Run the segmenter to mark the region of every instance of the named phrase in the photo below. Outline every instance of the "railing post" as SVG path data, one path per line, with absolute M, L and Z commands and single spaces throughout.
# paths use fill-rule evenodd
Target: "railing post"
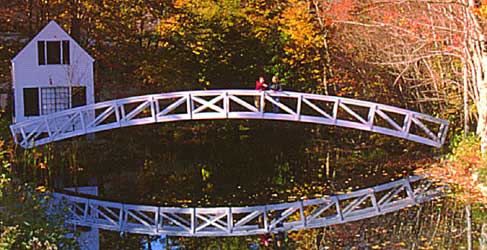
M 90 209 L 89 210 L 90 206 L 90 199 L 87 199 L 86 204 L 85 202 L 85 207 L 83 213 L 83 220 L 85 220 L 86 221 L 88 216 L 88 212 Z M 76 211 L 75 209 L 74 211 Z
M 264 208 L 263 218 L 264 222 L 264 228 L 265 232 L 269 232 L 268 218 L 267 213 L 267 205 L 265 205 Z
M 196 232 L 197 223 L 196 222 L 197 218 L 196 213 L 196 208 L 192 208 L 191 213 L 191 233 L 193 236 Z
M 409 178 L 405 179 L 404 178 L 404 183 L 407 194 L 410 199 L 416 203 L 416 198 L 412 189 Z
M 333 108 L 333 124 L 337 125 L 336 124 L 338 119 L 338 110 L 340 103 L 340 99 L 337 98 L 335 101 Z
M 120 107 L 120 111 L 117 102 L 114 102 L 113 106 L 115 114 L 116 120 L 120 127 L 122 127 L 122 117 L 126 116 L 125 115 L 124 109 L 122 104 Z M 122 112 L 122 114 L 119 113 Z
M 151 112 L 152 118 L 153 116 L 154 123 L 157 123 L 157 112 L 155 103 L 155 99 L 154 96 L 151 96 L 150 100 L 149 100 L 150 102 Z
M 300 94 L 297 101 L 296 114 L 296 120 L 298 120 L 299 122 L 301 115 L 301 110 L 302 104 L 303 94 Z
M 403 134 L 404 138 L 405 138 L 409 137 L 409 133 L 412 121 L 413 115 L 412 113 L 408 112 L 405 117 L 403 127 Z
M 78 113 L 78 114 L 80 117 L 81 128 L 84 132 L 85 134 L 87 133 L 85 121 L 82 110 L 81 109 Z
M 189 119 L 192 120 L 193 114 L 193 104 L 192 100 L 191 95 L 192 94 L 188 93 L 186 99 L 187 97 L 187 112 L 189 116 Z
M 230 235 L 233 231 L 233 216 L 231 207 L 228 207 L 227 214 L 228 212 L 227 217 L 227 224 L 228 232 Z
M 343 221 L 344 219 L 344 217 L 340 207 L 339 200 L 337 197 L 334 197 L 335 204 L 336 208 L 337 214 L 340 220 Z
M 445 143 L 448 128 L 448 124 L 446 124 L 446 125 L 442 123 L 440 126 L 440 127 L 437 138 L 439 138 L 438 145 L 439 143 L 438 147 L 444 144 L 444 141 Z
M 225 116 L 227 119 L 229 116 L 230 108 L 230 104 L 229 100 L 228 91 L 226 91 L 222 94 L 224 95 L 223 97 L 224 111 L 226 115 Z
M 122 234 L 123 231 L 124 221 L 124 205 L 125 204 L 121 203 L 119 215 L 119 230 Z
M 13 135 L 14 142 L 17 144 L 19 144 L 17 136 L 17 132 L 16 134 L 15 130 L 13 126 L 10 126 L 10 130 L 12 135 Z
M 375 192 L 371 193 L 370 195 L 372 203 L 372 204 L 375 208 L 377 213 L 380 214 L 381 210 L 377 202 L 376 195 L 375 197 Z
M 50 143 L 53 139 L 52 136 L 52 132 L 51 132 L 47 117 L 46 118 L 45 116 L 44 121 L 49 137 L 49 138 Z
M 22 142 L 27 143 L 28 143 L 27 139 L 27 135 L 26 135 L 24 127 L 21 127 L 20 130 L 22 137 Z
M 378 107 L 378 105 L 373 105 L 369 107 L 368 120 L 368 125 L 370 129 L 372 129 L 374 125 L 374 122 L 375 112 Z
M 305 228 L 307 227 L 307 221 L 306 217 L 304 213 L 304 207 L 303 202 L 304 201 L 300 200 L 299 205 L 300 214 L 302 223 L 302 227 Z
M 160 207 L 158 206 L 156 211 L 154 225 L 155 223 L 155 233 L 158 234 L 159 232 L 159 228 L 160 212 Z

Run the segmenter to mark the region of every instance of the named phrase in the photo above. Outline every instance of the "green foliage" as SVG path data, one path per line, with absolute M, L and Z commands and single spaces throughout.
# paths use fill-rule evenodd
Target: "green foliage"
M 12 163 L 10 157 L 12 149 L 8 148 L 0 137 L 0 244 L 0 249 L 11 249 L 15 250 L 20 249 L 77 249 L 78 247 L 75 238 L 66 238 L 68 231 L 64 226 L 63 213 L 53 214 L 49 214 L 48 210 L 50 197 L 48 193 L 45 193 L 42 186 L 35 188 L 33 184 L 19 184 L 22 182 L 18 178 L 14 178 L 11 172 Z
M 27 185 L 17 187 L 10 191 L 10 195 L 8 195 L 1 201 L 5 202 L 1 216 L 1 225 L 2 233 L 0 239 L 0 245 L 5 249 L 78 249 L 75 238 L 66 238 L 68 231 L 63 226 L 63 214 L 49 215 L 47 213 L 49 198 L 48 194 L 36 192 L 31 185 Z
M 487 165 L 486 158 L 482 156 L 480 148 L 480 139 L 474 133 L 466 136 L 462 135 L 453 137 L 451 144 L 451 151 L 440 163 L 431 165 L 426 171 L 434 178 L 448 184 L 452 187 L 454 197 L 469 204 L 484 203 L 487 199 L 487 188 L 485 188 L 486 180 L 486 173 Z
M 454 136 L 450 145 L 452 152 L 446 156 L 446 159 L 457 164 L 474 171 L 477 175 L 477 181 L 483 185 L 487 185 L 487 160 L 486 156 L 481 154 L 480 145 L 480 137 L 473 133 L 466 136 L 462 135 L 458 136 Z
M 480 144 L 480 139 L 475 133 L 471 133 L 467 135 L 461 134 L 454 135 L 450 142 L 451 153 L 446 156 L 447 159 L 452 160 L 460 160 L 466 164 L 471 165 L 467 161 L 469 157 L 466 155 L 479 157 L 479 156 Z

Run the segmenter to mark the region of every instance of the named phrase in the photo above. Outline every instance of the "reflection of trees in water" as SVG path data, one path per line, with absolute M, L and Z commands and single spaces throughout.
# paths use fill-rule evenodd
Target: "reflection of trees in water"
M 103 197 L 129 202 L 168 205 L 176 205 L 181 204 L 207 206 L 222 205 L 247 205 L 296 200 L 302 197 L 313 197 L 347 191 L 387 182 L 412 172 L 407 161 L 399 164 L 399 159 L 414 158 L 414 153 L 403 154 L 402 149 L 410 144 L 393 147 L 375 147 L 374 143 L 379 140 L 397 143 L 394 139 L 379 136 L 372 140 L 369 134 L 347 130 L 319 127 L 313 125 L 279 122 L 245 121 L 218 121 L 216 122 L 178 123 L 121 129 L 98 135 L 95 142 L 82 143 L 77 148 L 79 164 L 86 166 L 78 179 L 87 181 L 95 175 Z
M 329 249 L 461 249 L 461 247 L 466 245 L 466 241 L 462 240 L 464 234 L 463 230 L 464 226 L 464 210 L 463 205 L 454 200 L 445 198 L 439 201 L 428 202 L 421 205 L 406 209 L 383 216 L 374 217 L 369 219 L 341 225 L 336 225 L 320 229 L 294 232 L 290 233 L 290 237 L 295 244 L 294 249 L 320 249 L 326 247 Z M 476 218 L 480 220 L 483 218 Z
M 390 181 L 412 173 L 411 161 L 423 157 L 412 143 L 402 144 L 395 139 L 356 131 L 296 123 L 252 121 L 217 121 L 213 122 L 179 123 L 128 128 L 97 134 L 94 142 L 82 142 L 62 154 L 74 154 L 83 171 L 77 173 L 77 183 L 84 185 L 95 175 L 101 194 L 105 198 L 135 203 L 142 203 L 172 206 L 186 205 L 190 206 L 249 205 L 290 201 L 349 191 Z M 347 235 L 352 232 L 369 237 L 374 237 L 368 224 L 381 218 L 397 218 L 399 214 L 353 223 L 352 228 L 342 225 L 332 229 L 336 234 L 334 244 L 338 247 L 347 247 L 339 242 L 352 237 L 351 242 L 368 242 L 367 239 L 355 239 L 355 234 Z M 240 246 L 252 243 L 256 237 L 245 238 L 184 240 L 186 245 L 199 244 L 210 246 L 211 242 Z M 314 230 L 306 235 L 321 239 L 329 233 L 329 229 Z M 361 226 L 369 230 L 366 235 L 357 231 Z M 126 241 L 140 237 L 127 235 Z M 104 237 L 116 237 L 108 232 Z

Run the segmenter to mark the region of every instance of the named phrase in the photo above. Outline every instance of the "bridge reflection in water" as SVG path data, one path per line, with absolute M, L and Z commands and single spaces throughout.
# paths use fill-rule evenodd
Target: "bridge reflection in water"
M 155 235 L 182 236 L 233 236 L 254 235 L 274 232 L 305 229 L 321 227 L 369 218 L 398 210 L 424 202 L 428 201 L 443 194 L 444 187 L 435 185 L 426 178 L 418 176 L 414 176 L 369 188 L 361 189 L 350 193 L 321 198 L 286 203 L 245 207 L 184 208 L 137 205 L 106 201 L 58 193 L 53 193 L 57 206 L 68 209 L 67 223 L 76 225 L 93 227 L 108 230 L 132 233 Z

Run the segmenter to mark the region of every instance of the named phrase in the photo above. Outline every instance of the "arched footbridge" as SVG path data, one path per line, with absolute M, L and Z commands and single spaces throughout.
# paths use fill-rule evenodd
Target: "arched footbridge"
M 304 93 L 245 90 L 212 90 L 167 93 L 126 98 L 88 105 L 42 116 L 14 124 L 10 126 L 15 142 L 25 148 L 29 148 L 81 135 L 128 126 L 175 121 L 210 119 L 261 119 L 305 122 L 351 128 L 384 134 L 417 142 L 431 146 L 440 147 L 444 144 L 448 128 L 448 121 L 405 109 L 376 103 L 340 97 Z M 191 208 L 164 207 L 113 202 L 60 193 L 53 193 L 55 202 L 51 205 L 67 207 L 67 221 L 72 224 L 122 232 L 149 234 L 161 234 L 177 236 L 234 236 L 259 234 L 280 231 L 295 230 L 320 227 L 368 218 L 395 211 L 427 201 L 442 194 L 444 187 L 432 184 L 427 178 L 416 176 L 344 194 L 288 203 L 257 206 L 235 207 Z
M 26 148 L 37 146 L 81 135 L 128 126 L 175 121 L 207 119 L 260 119 L 305 122 L 351 128 L 379 133 L 409 140 L 432 146 L 439 147 L 445 142 L 449 122 L 429 115 L 387 105 L 340 97 L 294 92 L 282 92 L 247 90 L 210 90 L 208 91 L 195 91 L 179 92 L 140 96 L 102 102 L 71 109 L 34 118 L 11 125 L 11 129 L 15 142 Z

